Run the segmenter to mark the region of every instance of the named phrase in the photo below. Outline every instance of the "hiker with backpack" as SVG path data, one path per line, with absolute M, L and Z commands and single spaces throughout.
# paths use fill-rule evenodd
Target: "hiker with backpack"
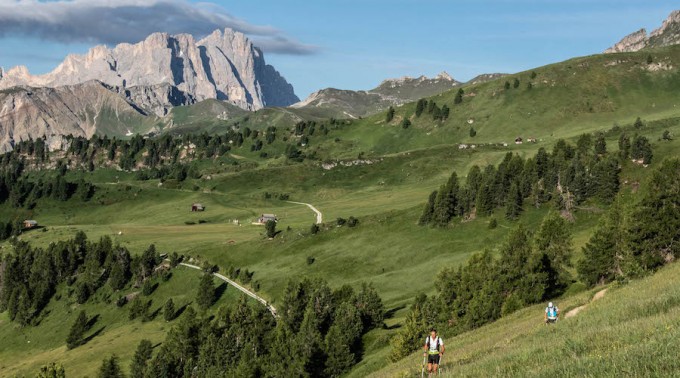
M 436 329 L 432 328 L 429 335 L 426 339 L 423 347 L 424 349 L 424 356 L 427 356 L 427 366 L 428 376 L 436 374 L 439 367 L 440 359 L 443 354 L 445 349 L 443 340 L 439 337 L 438 337 Z
M 546 306 L 544 317 L 546 325 L 547 324 L 554 323 L 558 320 L 559 314 L 559 309 L 551 302 L 550 301 L 547 308 Z

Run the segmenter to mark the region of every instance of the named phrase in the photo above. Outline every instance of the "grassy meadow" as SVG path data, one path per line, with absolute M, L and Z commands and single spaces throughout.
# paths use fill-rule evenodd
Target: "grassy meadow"
M 498 227 L 489 230 L 489 216 L 443 228 L 420 227 L 416 223 L 429 193 L 439 188 L 455 170 L 462 181 L 472 165 L 498 164 L 508 151 L 530 158 L 541 146 L 550 151 L 555 141 L 564 137 L 573 144 L 581 133 L 607 132 L 607 149 L 616 152 L 619 133 L 610 131 L 615 124 L 629 132 L 647 136 L 653 144 L 655 158 L 649 168 L 624 161 L 621 174 L 623 194 L 632 202 L 645 190 L 644 179 L 665 158 L 679 155 L 680 147 L 680 72 L 676 69 L 651 71 L 645 63 L 647 52 L 578 58 L 465 88 L 464 103 L 453 106 L 448 121 L 432 121 L 428 114 L 414 118 L 415 104 L 400 106 L 389 124 L 382 113 L 336 127 L 326 135 L 314 135 L 305 151 L 318 159 L 289 163 L 284 157 L 262 157 L 245 143 L 225 157 L 197 162 L 203 177 L 178 183 L 135 180 L 135 174 L 111 169 L 68 173 L 70 179 L 85 178 L 99 187 L 90 202 L 40 200 L 35 210 L 15 209 L 0 204 L 0 217 L 36 219 L 43 228 L 24 233 L 19 239 L 44 247 L 55 241 L 68 239 L 81 229 L 94 241 L 105 235 L 137 255 L 153 243 L 161 253 L 174 252 L 218 265 L 223 273 L 231 266 L 252 271 L 260 294 L 276 306 L 290 278 L 321 277 L 334 287 L 372 282 L 388 310 L 385 329 L 374 330 L 364 337 L 365 355 L 349 376 L 410 376 L 420 370 L 418 354 L 392 365 L 388 361 L 389 341 L 399 327 L 412 300 L 419 293 L 434 294 L 434 278 L 443 267 L 463 265 L 472 254 L 488 249 L 494 251 L 517 222 L 505 220 L 503 208 L 495 211 Z M 672 353 L 678 348 L 678 266 L 672 265 L 653 277 L 626 285 L 612 286 L 604 298 L 592 303 L 579 315 L 548 328 L 541 324 L 541 306 L 527 308 L 479 329 L 447 340 L 447 372 L 457 376 L 536 376 L 545 374 L 607 376 L 616 372 L 662 375 L 679 370 Z M 159 316 L 150 322 L 127 321 L 127 308 L 116 308 L 114 294 L 100 289 L 98 303 L 75 304 L 68 294 L 69 287 L 60 287 L 38 326 L 21 328 L 9 322 L 6 313 L 0 314 L 0 371 L 2 376 L 29 376 L 51 360 L 63 362 L 69 376 L 93 376 L 103 357 L 115 352 L 126 369 L 139 340 L 145 338 L 159 344 L 171 326 Z M 193 301 L 200 272 L 180 268 L 150 296 L 153 311 L 171 297 L 178 308 Z M 200 119 L 201 112 L 239 112 L 227 106 L 212 103 L 172 111 L 179 126 L 174 132 L 196 131 L 195 124 L 202 122 L 208 132 L 223 132 L 230 123 Z M 571 224 L 576 260 L 606 207 L 591 200 L 575 211 L 575 222 Z M 302 110 L 269 109 L 239 118 L 244 125 L 260 129 L 286 121 L 287 128 L 304 116 Z M 81 307 L 91 316 L 99 316 L 89 335 L 95 334 L 87 344 L 67 352 L 64 338 Z M 558 301 L 563 312 L 588 302 L 594 293 L 576 283 L 571 293 Z M 536 209 L 526 204 L 520 222 L 533 231 L 551 210 L 550 203 Z M 262 213 L 275 213 L 279 218 L 277 238 L 266 239 L 264 228 L 250 223 Z M 316 215 L 307 207 L 278 199 L 278 194 L 287 194 L 291 201 L 310 203 L 323 213 L 324 223 L 319 234 L 309 234 Z M 654 61 L 680 65 L 680 47 L 653 50 Z M 239 292 L 228 287 L 213 309 L 236 301 Z M 455 90 L 430 98 L 440 105 L 453 103 Z M 336 218 L 358 217 L 357 227 L 336 227 Z M 286 149 L 280 139 L 264 148 L 275 156 Z M 323 169 L 322 162 L 353 162 L 361 155 L 365 161 Z M 538 142 L 519 145 L 511 143 L 518 136 L 538 138 Z M 643 118 L 645 126 L 637 131 L 631 127 L 637 116 Z M 504 89 L 504 83 L 517 78 L 521 81 L 517 88 Z M 190 212 L 192 202 L 205 205 L 205 212 Z M 399 125 L 405 116 L 414 121 L 408 130 Z M 671 141 L 659 140 L 666 129 L 676 137 Z M 477 144 L 475 149 L 459 149 L 459 143 Z M 0 254 L 12 248 L 9 242 L 2 242 Z M 474 127 L 478 135 L 470 137 L 469 128 Z

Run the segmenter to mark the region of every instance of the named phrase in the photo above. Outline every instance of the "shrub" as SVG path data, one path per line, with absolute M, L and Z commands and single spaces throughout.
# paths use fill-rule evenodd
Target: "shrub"
M 340 218 L 337 218 L 336 222 L 338 226 L 342 226 L 346 224 L 347 220 L 343 218 L 339 217 Z
M 359 223 L 358 219 L 352 216 L 350 216 L 347 222 L 347 225 L 350 227 L 355 227 Z
M 494 229 L 496 228 L 498 224 L 496 219 L 494 218 L 492 218 L 489 222 L 488 228 L 490 229 Z
M 310 265 L 314 263 L 315 262 L 315 258 L 311 256 L 308 256 L 306 259 L 307 264 Z

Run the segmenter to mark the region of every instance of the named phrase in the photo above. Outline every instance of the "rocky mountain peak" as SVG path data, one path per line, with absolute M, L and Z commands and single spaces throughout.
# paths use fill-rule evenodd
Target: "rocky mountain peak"
M 661 27 L 657 28 L 648 35 L 646 29 L 643 28 L 625 37 L 613 46 L 605 50 L 604 53 L 632 52 L 641 50 L 645 48 L 661 47 L 671 45 L 680 44 L 680 9 L 672 12 L 663 22 Z
M 227 101 L 244 109 L 255 110 L 267 106 L 285 106 L 299 101 L 291 85 L 271 66 L 266 64 L 263 55 L 244 34 L 228 29 L 215 31 L 198 42 L 191 34 L 154 33 L 136 44 L 122 43 L 111 48 L 96 45 L 83 55 L 70 55 L 49 74 L 32 76 L 25 67 L 16 67 L 0 76 L 0 89 L 21 85 L 53 88 L 68 85 L 76 85 L 91 80 L 98 80 L 118 91 L 141 108 L 163 117 L 172 106 L 185 105 L 208 99 L 216 99 Z
M 436 77 L 436 79 L 444 80 L 449 81 L 455 81 L 453 77 L 449 75 L 446 71 L 441 71 Z

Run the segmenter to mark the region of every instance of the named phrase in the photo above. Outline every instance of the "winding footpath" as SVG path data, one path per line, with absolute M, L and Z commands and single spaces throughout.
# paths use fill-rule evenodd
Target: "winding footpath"
M 586 308 L 590 303 L 599 299 L 603 298 L 606 293 L 608 289 L 605 288 L 605 289 L 598 291 L 588 303 L 573 309 L 566 313 L 565 318 L 570 318 L 575 316 L 579 314 L 579 312 Z
M 289 203 L 301 205 L 304 205 L 308 207 L 314 212 L 316 213 L 316 224 L 321 224 L 323 219 L 323 215 L 322 214 L 317 208 L 312 205 L 308 203 L 297 202 L 293 201 L 286 201 Z
M 233 286 L 245 294 L 261 303 L 270 311 L 275 318 L 279 317 L 278 316 L 275 307 L 270 304 L 263 298 L 254 293 L 232 280 L 221 274 L 217 273 L 213 273 L 212 275 L 225 282 Z M 179 263 L 179 265 L 198 270 L 203 270 L 198 266 L 186 263 Z

